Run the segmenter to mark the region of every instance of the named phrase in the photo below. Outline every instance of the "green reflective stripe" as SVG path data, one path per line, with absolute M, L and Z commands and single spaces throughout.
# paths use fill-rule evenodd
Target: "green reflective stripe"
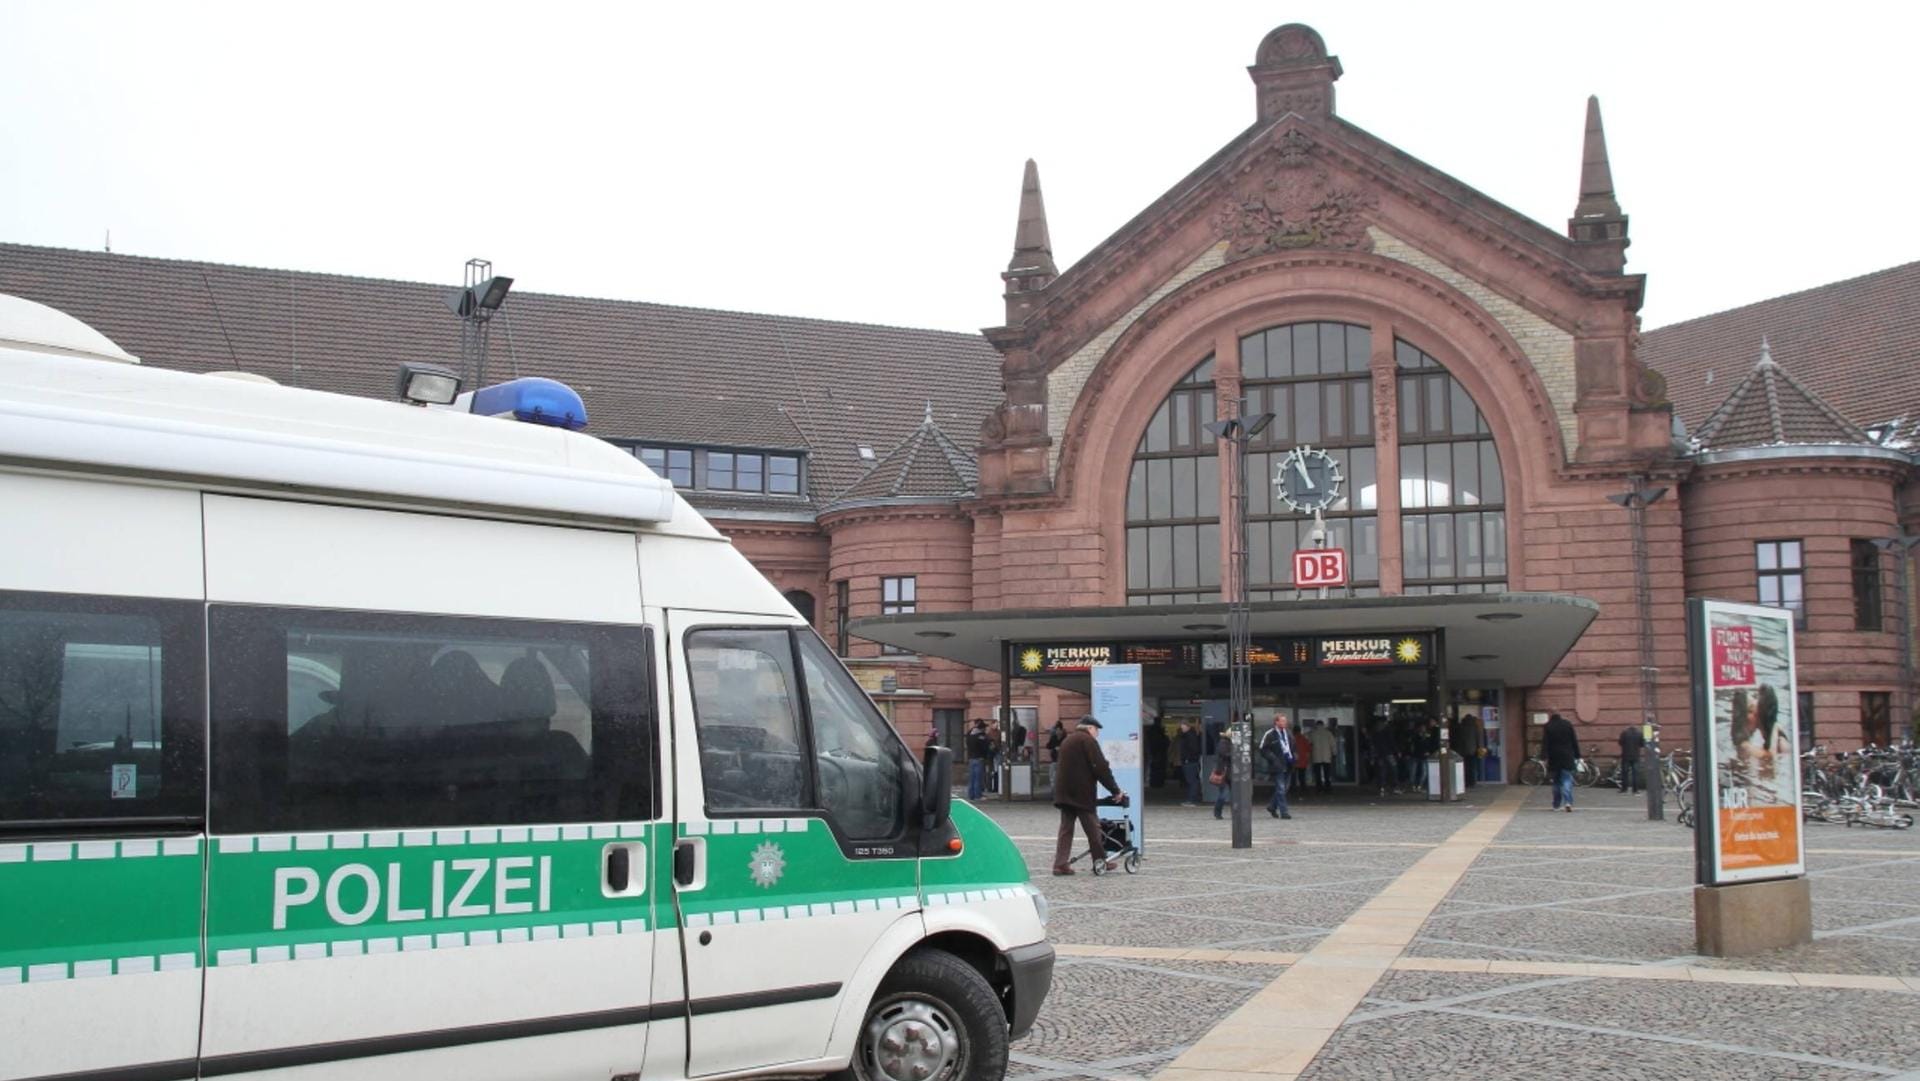
M 606 845 L 622 842 L 658 847 L 662 827 L 649 823 L 603 823 L 528 827 L 483 827 L 218 837 L 211 849 L 207 911 L 208 952 L 216 965 L 254 964 L 417 950 L 490 946 L 646 932 L 653 927 L 651 888 L 629 898 L 604 895 Z
M 956 800 L 951 807 L 952 823 L 962 841 L 962 850 L 958 855 L 929 857 L 921 862 L 921 889 L 928 897 L 947 894 L 956 889 L 963 891 L 993 888 L 986 885 L 1011 886 L 1028 883 L 1029 877 L 1025 861 L 1018 848 L 994 822 L 971 804 Z
M 202 839 L 189 838 L 37 842 L 0 845 L 0 985 L 190 968 L 200 965 L 199 939 Z

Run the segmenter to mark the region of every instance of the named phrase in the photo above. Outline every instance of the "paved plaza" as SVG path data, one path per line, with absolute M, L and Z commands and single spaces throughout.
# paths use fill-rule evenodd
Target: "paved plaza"
M 1010 1077 L 1023 1081 L 1078 1079 L 1190 1081 L 1434 1078 L 1920 1078 L 1920 834 L 1809 824 L 1807 841 L 1817 939 L 1807 947 L 1727 961 L 1693 953 L 1691 832 L 1673 822 L 1648 822 L 1642 800 L 1609 790 L 1581 790 L 1575 814 L 1550 812 L 1548 790 L 1481 786 L 1463 803 L 1445 807 L 1411 796 L 1374 800 L 1352 793 L 1295 802 L 1293 820 L 1277 822 L 1255 807 L 1255 847 L 1236 852 L 1209 809 L 1149 803 L 1148 854 L 1137 875 L 1049 877 L 1056 812 L 1044 803 L 983 804 L 1021 844 L 1034 878 L 1053 904 L 1049 933 L 1060 954 L 1052 995 L 1031 1034 L 1014 1045 Z

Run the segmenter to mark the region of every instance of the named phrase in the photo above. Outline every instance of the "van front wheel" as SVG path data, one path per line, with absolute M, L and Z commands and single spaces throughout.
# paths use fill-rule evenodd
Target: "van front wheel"
M 905 956 L 882 982 L 864 1020 L 849 1069 L 839 1077 L 862 1081 L 1000 1081 L 1007 1069 L 1009 1034 L 1007 1018 L 992 988 L 977 970 L 950 953 L 924 948 Z

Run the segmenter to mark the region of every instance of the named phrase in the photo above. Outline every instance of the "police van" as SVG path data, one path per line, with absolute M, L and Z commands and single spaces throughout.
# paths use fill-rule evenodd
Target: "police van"
M 1050 987 L 1045 906 L 1011 840 L 972 806 L 951 802 L 945 749 L 918 763 L 826 645 L 718 531 L 630 454 L 583 434 L 580 400 L 557 383 L 520 379 L 431 409 L 147 367 L 63 312 L 0 295 L 0 1078 L 623 1079 L 834 1073 L 882 1081 L 999 1078 Z

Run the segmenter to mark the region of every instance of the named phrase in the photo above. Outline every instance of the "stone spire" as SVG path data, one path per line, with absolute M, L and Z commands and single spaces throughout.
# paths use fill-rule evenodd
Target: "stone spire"
M 1616 199 L 1597 96 L 1590 96 L 1587 105 L 1580 192 L 1574 215 L 1569 221 L 1569 235 L 1576 245 L 1575 256 L 1588 269 L 1618 273 L 1625 268 L 1624 250 L 1629 245 L 1628 220 Z
M 1002 278 L 1005 283 L 1006 321 L 1009 326 L 1020 324 L 1038 301 L 1033 295 L 1044 290 L 1059 274 L 1053 259 L 1036 162 L 1028 158 L 1025 165 L 1013 256 Z

